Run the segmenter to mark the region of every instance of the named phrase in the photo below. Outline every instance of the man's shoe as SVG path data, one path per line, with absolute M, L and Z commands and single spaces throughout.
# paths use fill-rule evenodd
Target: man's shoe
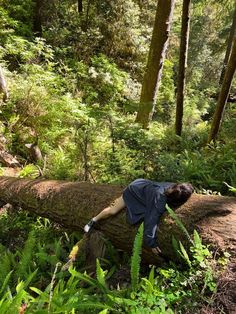
M 92 219 L 84 226 L 84 230 L 87 234 L 95 224 L 96 222 Z

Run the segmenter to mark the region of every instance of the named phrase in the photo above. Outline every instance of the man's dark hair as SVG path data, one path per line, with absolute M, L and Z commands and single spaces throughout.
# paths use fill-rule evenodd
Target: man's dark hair
M 165 191 L 165 194 L 167 198 L 167 203 L 171 208 L 176 209 L 176 208 L 181 206 L 182 205 L 189 199 L 192 194 L 194 190 L 192 185 L 189 183 L 179 183 L 175 184 Z

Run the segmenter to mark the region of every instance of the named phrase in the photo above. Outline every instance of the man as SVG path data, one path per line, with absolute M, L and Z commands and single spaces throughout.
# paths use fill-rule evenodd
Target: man
M 166 203 L 174 210 L 183 204 L 189 199 L 193 192 L 193 186 L 189 183 L 178 183 L 162 182 L 162 183 L 144 179 L 138 179 L 129 184 L 129 185 L 124 191 L 122 196 L 117 199 L 108 207 L 102 210 L 98 215 L 94 217 L 85 225 L 84 230 L 85 232 L 89 232 L 96 222 L 100 220 L 116 214 L 125 207 L 127 208 L 127 221 L 132 225 L 144 221 L 144 245 L 152 249 L 153 253 L 157 254 L 161 252 L 157 244 L 156 233 L 159 222 L 161 217 L 166 210 Z

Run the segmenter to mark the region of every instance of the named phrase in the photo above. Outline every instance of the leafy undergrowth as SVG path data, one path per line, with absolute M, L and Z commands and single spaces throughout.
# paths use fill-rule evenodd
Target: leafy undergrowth
M 0 265 L 0 313 L 104 313 L 164 313 L 196 313 L 201 304 L 208 304 L 212 295 L 216 290 L 215 277 L 217 276 L 216 265 L 225 264 L 226 258 L 222 258 L 216 262 L 207 247 L 202 244 L 199 236 L 195 230 L 191 248 L 191 255 L 189 255 L 181 243 L 175 242 L 176 253 L 182 257 L 186 266 L 181 268 L 172 263 L 159 268 L 153 267 L 144 273 L 140 264 L 140 255 L 142 244 L 143 226 L 141 225 L 135 240 L 130 266 L 130 280 L 128 286 L 122 285 L 121 281 L 115 285 L 111 285 L 112 279 L 119 270 L 121 261 L 117 258 L 117 253 L 114 249 L 110 249 L 110 261 L 105 260 L 97 260 L 96 269 L 96 274 L 89 275 L 84 270 L 84 263 L 83 256 L 79 256 L 75 266 L 66 271 L 61 270 L 72 246 L 81 236 L 75 233 L 68 235 L 65 230 L 43 218 L 38 218 L 21 211 L 16 214 L 10 211 L 1 213 L 0 224 L 1 250 Z

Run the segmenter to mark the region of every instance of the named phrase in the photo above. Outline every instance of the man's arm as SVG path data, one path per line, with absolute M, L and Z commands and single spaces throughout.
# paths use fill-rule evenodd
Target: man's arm
M 146 207 L 147 207 L 144 219 L 144 244 L 148 247 L 154 249 L 154 253 L 160 252 L 160 249 L 159 249 L 157 244 L 156 233 L 158 225 L 159 225 L 162 214 L 165 212 L 165 207 L 166 201 L 164 196 L 159 193 L 154 189 L 150 189 L 147 194 L 147 196 Z

